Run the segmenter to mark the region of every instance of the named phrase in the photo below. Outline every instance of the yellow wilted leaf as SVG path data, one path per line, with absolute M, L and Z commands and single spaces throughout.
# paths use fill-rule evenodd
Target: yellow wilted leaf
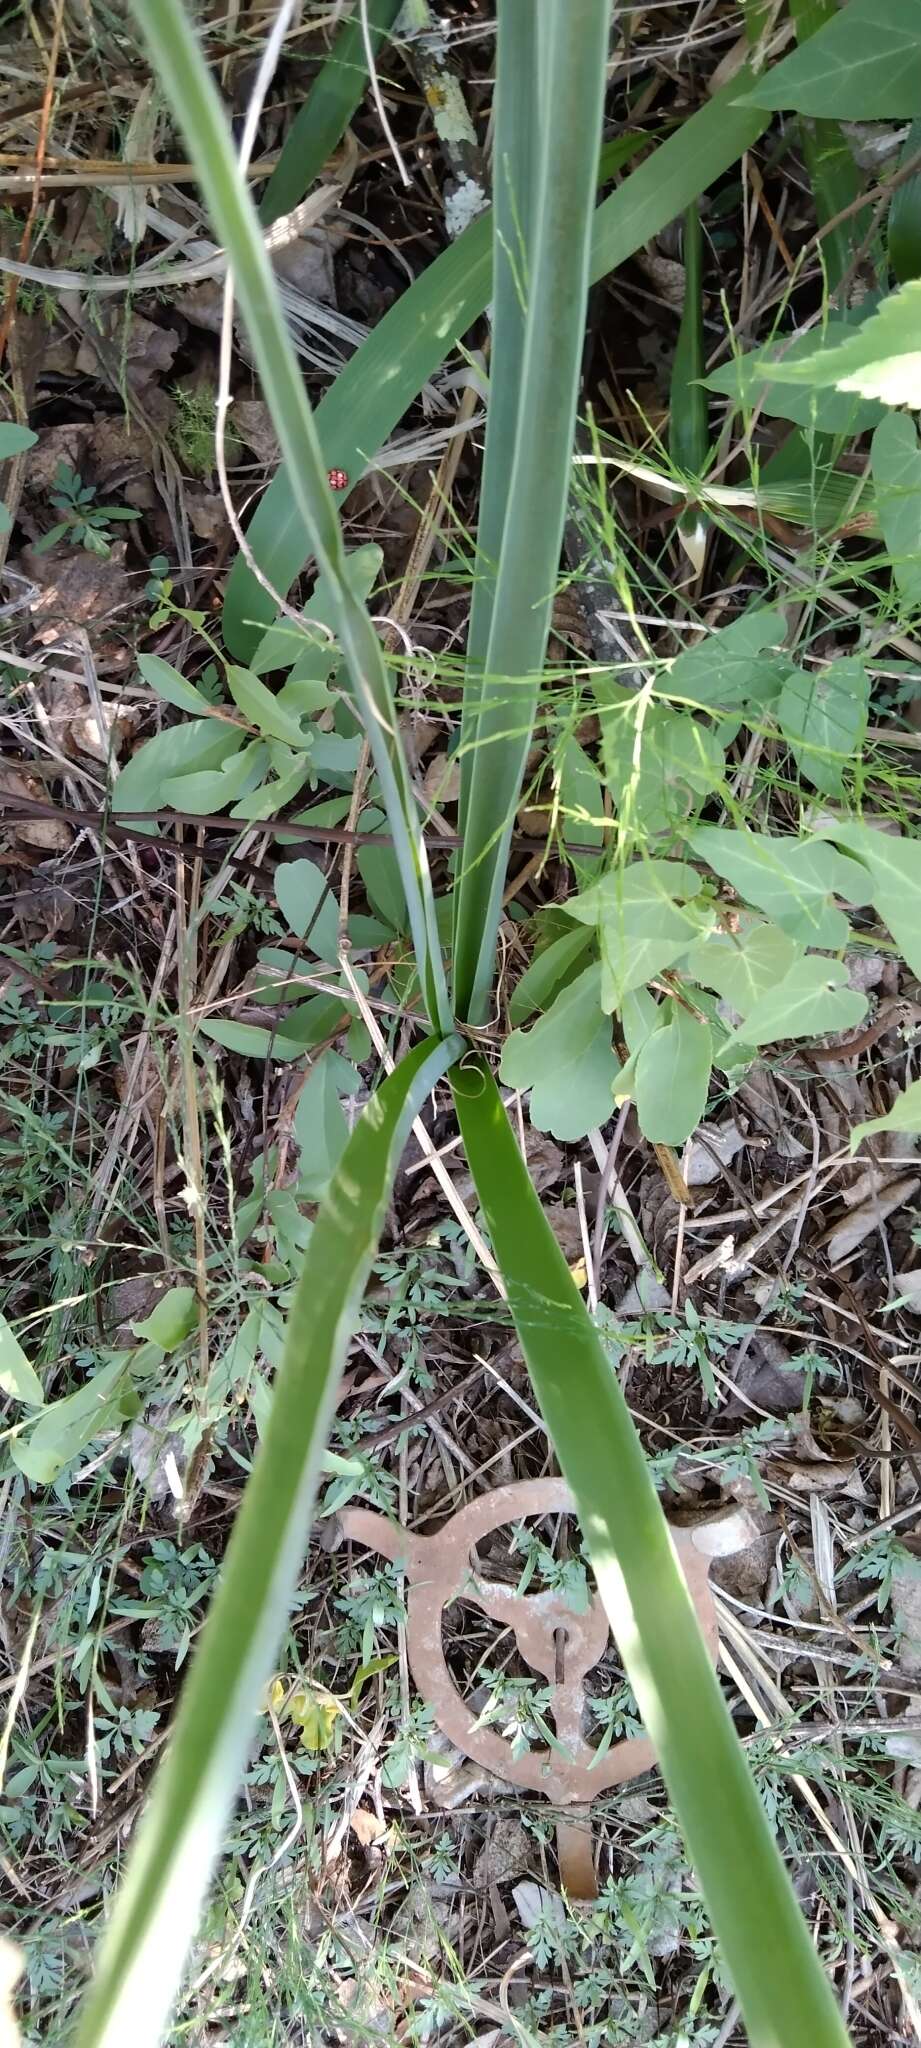
M 314 1753 L 322 1753 L 330 1747 L 336 1722 L 343 1711 L 341 1705 L 332 1695 L 309 1687 L 300 1689 L 292 1696 L 287 1709 L 289 1718 L 299 1727 L 302 1746 Z

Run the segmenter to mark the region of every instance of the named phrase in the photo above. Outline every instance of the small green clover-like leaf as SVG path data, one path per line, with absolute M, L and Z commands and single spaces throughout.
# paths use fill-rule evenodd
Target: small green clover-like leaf
M 866 997 L 848 986 L 846 967 L 839 961 L 812 954 L 797 960 L 777 985 L 760 996 L 744 1013 L 738 1031 L 726 1040 L 727 1046 L 739 1041 L 753 1046 L 851 1028 L 862 1021 L 867 1009 Z
M 684 900 L 698 896 L 701 887 L 700 876 L 688 863 L 651 859 L 612 869 L 567 906 L 568 913 L 581 922 L 598 924 L 602 967 L 601 996 L 603 1008 L 608 1012 L 620 1009 L 625 995 L 674 963 L 706 929 L 713 916 L 709 907 Z
M 143 1340 L 154 1343 L 167 1353 L 175 1350 L 195 1329 L 198 1317 L 198 1307 L 195 1290 L 187 1285 L 169 1289 L 157 1303 L 149 1316 L 142 1321 L 130 1324 L 134 1334 Z
M 871 464 L 877 513 L 897 590 L 907 606 L 913 610 L 921 608 L 921 453 L 915 423 L 902 413 L 890 413 L 877 428 L 871 445 Z
M 0 423 L 0 461 L 4 461 L 31 448 L 36 442 L 39 436 L 32 430 L 14 422 L 4 421 Z
M 853 1128 L 850 1135 L 850 1149 L 853 1154 L 864 1138 L 882 1131 L 891 1131 L 901 1133 L 921 1133 L 921 1079 L 911 1084 L 898 1095 L 887 1113 L 861 1123 Z
M 530 1029 L 513 1031 L 503 1049 L 499 1073 L 506 1085 L 531 1091 L 530 1116 L 533 1125 L 563 1141 L 574 1141 L 611 1116 L 613 1086 L 620 1068 L 613 1048 L 610 1021 L 601 1011 L 601 967 L 595 962 L 560 992 L 550 1009 Z
M 638 1052 L 635 1069 L 635 1096 L 637 1113 L 641 1129 L 650 1142 L 672 1145 L 682 1144 L 699 1124 L 705 1107 L 712 1064 L 712 1039 L 708 1025 L 677 1002 L 667 1005 L 670 1013 L 661 1028 L 652 1031 Z
M 815 787 L 832 796 L 843 792 L 842 768 L 854 760 L 865 735 L 870 684 L 864 664 L 858 657 L 842 657 L 821 670 L 791 670 L 783 686 L 777 706 L 777 721 L 802 772 Z
M 44 1395 L 40 1380 L 28 1360 L 10 1324 L 0 1310 L 0 1391 L 12 1398 L 23 1402 L 32 1407 L 43 1407 Z

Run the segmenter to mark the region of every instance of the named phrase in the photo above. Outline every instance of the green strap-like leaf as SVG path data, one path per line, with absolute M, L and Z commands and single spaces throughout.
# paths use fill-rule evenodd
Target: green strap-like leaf
M 541 116 L 537 70 L 538 14 L 531 0 L 505 0 L 498 17 L 494 115 L 496 130 L 492 226 L 493 266 L 492 324 L 493 340 L 487 431 L 478 514 L 477 547 L 468 639 L 461 740 L 459 831 L 464 837 L 473 763 L 469 748 L 482 687 L 519 420 L 528 292 L 530 288 Z
M 507 294 L 502 310 L 512 312 L 511 361 L 519 370 L 518 411 L 510 476 L 500 491 L 500 530 L 501 542 L 483 674 L 472 673 L 476 720 L 467 722 L 462 866 L 455 895 L 454 996 L 458 1017 L 479 1024 L 487 1012 L 514 811 L 535 714 L 557 576 L 568 491 L 588 285 L 592 210 L 605 82 L 610 0 L 541 0 L 533 39 L 542 77 L 553 80 L 553 119 L 531 116 L 536 136 L 524 159 L 537 192 L 528 209 L 528 238 L 524 253 L 531 274 L 522 282 L 526 320 L 522 346 L 520 310 Z M 516 176 L 516 153 L 503 125 L 497 125 L 496 150 L 510 177 Z M 499 92 L 500 124 L 518 117 L 516 101 Z M 502 453 L 507 461 L 511 404 L 499 413 Z M 497 315 L 494 344 L 497 357 L 505 351 L 505 337 Z M 520 200 L 511 189 L 508 232 Z M 514 59 L 514 46 L 505 45 L 500 62 Z M 508 251 L 495 264 L 501 275 Z
M 376 1247 L 397 1163 L 413 1118 L 462 1045 L 457 1037 L 417 1045 L 369 1102 L 345 1149 L 312 1232 L 292 1309 L 266 1431 L 238 1514 L 215 1598 L 184 1688 L 169 1747 L 107 1935 L 76 2043 L 82 2048 L 159 2048 L 204 1893 L 248 1753 L 257 1735 L 260 1699 L 284 1628 L 310 1528 L 317 1478 L 345 1352 Z
M 302 532 L 330 591 L 332 620 L 371 747 L 403 881 L 423 993 L 433 1023 L 444 1031 L 451 1021 L 426 852 L 382 648 L 367 611 L 351 586 L 342 534 L 309 401 L 283 313 L 271 264 L 248 189 L 239 171 L 228 122 L 181 0 L 133 0 L 133 7 L 165 91 L 183 129 L 215 227 L 226 248 L 259 375 L 283 453 Z
M 671 1797 L 743 2010 L 753 2048 L 845 2048 L 848 2039 L 790 1884 L 714 1672 L 645 1459 L 617 1379 L 535 1194 L 490 1072 L 477 1057 L 452 1074 L 458 1115 L 476 1188 L 540 1406 L 565 1477 L 572 1488 L 598 1585 Z
M 449 246 L 385 315 L 342 371 L 317 410 L 316 424 L 326 464 L 344 469 L 354 481 L 381 448 L 425 384 L 490 302 L 492 284 L 491 215 L 485 213 Z M 770 118 L 735 103 L 752 78 L 745 69 L 666 140 L 595 211 L 590 272 L 593 283 L 621 265 L 715 181 L 755 142 Z M 254 554 L 275 588 L 285 593 L 310 556 L 310 542 L 298 508 L 289 467 L 276 474 L 247 531 Z M 245 662 L 275 613 L 272 602 L 239 556 L 229 579 L 224 610 L 224 638 L 234 655 Z M 637 136 L 619 137 L 602 152 L 600 175 L 607 178 L 638 149 Z
M 356 0 L 353 10 L 341 27 L 331 49 L 287 135 L 278 162 L 268 182 L 259 207 L 260 218 L 267 226 L 299 204 L 319 175 L 340 140 L 365 91 L 368 79 L 367 60 L 360 2 Z M 367 22 L 372 51 L 375 55 L 393 26 L 403 0 L 367 0 Z

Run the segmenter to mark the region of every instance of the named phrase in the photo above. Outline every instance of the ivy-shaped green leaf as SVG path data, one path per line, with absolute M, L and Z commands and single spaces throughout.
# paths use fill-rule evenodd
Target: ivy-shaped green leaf
M 843 793 L 843 768 L 855 760 L 865 735 L 869 697 L 869 681 L 864 663 L 858 656 L 842 657 L 821 670 L 791 670 L 782 688 L 777 707 L 778 724 L 801 771 L 815 787 L 834 797 Z
M 663 969 L 675 963 L 712 921 L 712 910 L 704 904 L 683 900 L 698 896 L 702 884 L 696 871 L 686 863 L 649 859 L 614 868 L 567 906 L 570 915 L 582 922 L 598 925 L 602 967 L 601 998 L 605 1011 L 619 1010 L 627 992 L 645 985 Z

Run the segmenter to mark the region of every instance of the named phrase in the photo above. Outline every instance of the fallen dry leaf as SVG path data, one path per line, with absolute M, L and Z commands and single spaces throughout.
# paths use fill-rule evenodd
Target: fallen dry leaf
M 125 571 L 126 542 L 115 542 L 108 558 L 102 559 L 80 548 L 58 547 L 43 555 L 30 548 L 23 550 L 20 567 L 41 593 L 31 607 L 36 638 L 41 644 L 51 645 L 72 635 L 74 626 L 97 624 L 124 610 L 136 600 L 136 580 Z
M 382 1840 L 388 1833 L 387 1823 L 371 1810 L 360 1805 L 352 1813 L 349 1824 L 352 1832 L 363 1847 L 369 1847 Z
M 47 794 L 44 784 L 37 778 L 30 776 L 7 764 L 1 764 L 0 769 L 0 815 L 3 819 L 5 829 L 10 832 L 19 845 L 38 849 L 45 852 L 64 852 L 71 843 L 70 829 L 64 821 L 55 817 L 28 819 L 5 805 L 4 798 L 16 798 L 33 802 L 47 802 Z
M 845 1220 L 833 1228 L 827 1239 L 827 1255 L 829 1264 L 833 1268 L 843 1263 L 859 1246 L 893 1212 L 906 1204 L 917 1191 L 921 1183 L 917 1176 L 900 1178 L 880 1190 L 869 1200 L 852 1211 Z

